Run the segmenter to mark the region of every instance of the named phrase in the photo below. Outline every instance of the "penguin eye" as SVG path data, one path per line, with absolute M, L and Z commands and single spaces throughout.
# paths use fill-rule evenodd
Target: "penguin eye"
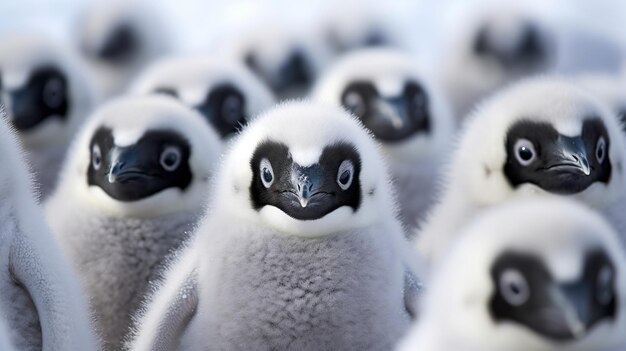
M 355 115 L 359 117 L 363 117 L 366 112 L 366 106 L 365 99 L 359 93 L 352 91 L 347 94 L 344 98 L 343 104 L 347 109 Z
M 613 270 L 608 266 L 603 266 L 599 271 L 596 280 L 595 293 L 597 302 L 604 306 L 608 305 L 612 301 L 614 296 L 613 291 Z
M 513 269 L 508 269 L 501 274 L 499 281 L 499 289 L 502 296 L 511 306 L 519 306 L 527 302 L 530 296 L 530 291 L 528 283 L 524 276 L 517 270 Z
M 606 143 L 605 139 L 602 135 L 598 140 L 596 146 L 596 150 L 595 152 L 598 163 L 602 163 L 604 160 L 606 156 Z
M 232 94 L 227 96 L 224 100 L 222 104 L 221 109 L 223 120 L 229 124 L 234 124 L 238 122 L 242 114 L 242 110 L 243 104 L 241 98 L 236 95 Z
M 274 175 L 271 163 L 268 159 L 265 158 L 261 160 L 260 165 L 260 174 L 263 185 L 267 188 L 269 188 L 273 183 L 274 179 Z
M 54 109 L 60 107 L 63 102 L 64 96 L 64 85 L 63 81 L 59 78 L 53 77 L 46 82 L 43 88 L 42 93 L 43 100 L 46 105 L 50 108 Z
M 536 157 L 536 152 L 534 146 L 532 142 L 526 139 L 519 139 L 515 144 L 514 149 L 515 155 L 517 160 L 521 165 L 526 166 L 530 165 L 534 161 Z
M 179 148 L 174 146 L 167 146 L 163 151 L 160 156 L 160 164 L 166 171 L 171 172 L 177 169 L 181 162 L 181 152 Z
M 339 186 L 342 190 L 347 190 L 350 186 L 352 182 L 354 173 L 354 166 L 351 160 L 344 160 L 340 165 L 338 170 L 337 177 L 337 182 Z
M 102 161 L 101 156 L 101 152 L 100 147 L 96 144 L 95 143 L 92 147 L 91 157 L 92 165 L 94 169 L 96 171 L 100 169 Z

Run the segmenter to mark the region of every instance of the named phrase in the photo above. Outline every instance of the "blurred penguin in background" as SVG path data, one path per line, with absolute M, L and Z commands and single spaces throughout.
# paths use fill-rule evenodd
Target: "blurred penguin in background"
M 93 80 L 83 62 L 75 51 L 62 43 L 44 35 L 36 35 L 30 32 L 18 32 L 6 36 L 0 42 L 0 104 L 4 104 L 11 124 L 16 130 L 27 153 L 28 161 L 33 168 L 37 187 L 42 198 L 46 198 L 56 185 L 58 174 L 71 139 L 95 105 L 98 99 Z

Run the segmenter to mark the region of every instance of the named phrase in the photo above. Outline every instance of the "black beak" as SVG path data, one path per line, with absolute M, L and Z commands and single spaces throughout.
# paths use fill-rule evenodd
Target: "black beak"
M 44 118 L 37 110 L 35 101 L 32 100 L 27 92 L 23 91 L 18 91 L 9 93 L 7 104 L 7 106 L 10 110 L 9 112 L 10 120 L 14 127 L 19 131 L 25 131 L 33 128 L 39 124 Z
M 310 199 L 314 196 L 318 194 L 323 187 L 323 181 L 320 172 L 317 168 L 313 167 L 312 168 L 296 167 L 292 174 L 292 185 L 298 197 L 298 200 L 302 208 L 306 208 L 309 204 Z
M 551 286 L 549 292 L 550 303 L 553 309 L 558 312 L 548 319 L 543 327 L 552 336 L 557 339 L 565 340 L 572 339 L 579 339 L 585 336 L 592 325 L 591 301 L 590 294 L 590 288 L 581 283 L 568 286 Z
M 115 147 L 111 152 L 111 166 L 108 175 L 108 182 L 112 184 L 115 183 L 123 183 L 133 181 L 140 181 L 149 179 L 150 177 L 142 166 L 141 161 L 140 154 L 137 149 L 133 148 L 124 149 Z
M 588 158 L 586 145 L 585 144 L 581 137 L 573 137 L 559 136 L 559 139 L 550 147 L 546 150 L 548 157 L 546 164 L 545 170 L 563 173 L 569 173 L 587 176 L 591 175 L 591 169 Z

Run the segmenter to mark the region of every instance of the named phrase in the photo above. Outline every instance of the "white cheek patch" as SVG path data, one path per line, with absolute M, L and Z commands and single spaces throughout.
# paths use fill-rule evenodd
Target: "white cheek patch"
M 315 148 L 304 149 L 292 148 L 290 151 L 294 162 L 301 166 L 306 167 L 318 163 L 321 155 L 322 150 Z
M 114 143 L 116 146 L 123 147 L 129 146 L 137 143 L 137 142 L 143 135 L 145 131 L 140 129 L 115 129 L 113 132 Z

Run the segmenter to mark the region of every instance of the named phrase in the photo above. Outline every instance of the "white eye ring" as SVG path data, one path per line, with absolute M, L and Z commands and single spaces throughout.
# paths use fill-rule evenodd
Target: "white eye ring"
M 264 186 L 268 188 L 273 184 L 274 178 L 274 174 L 272 166 L 270 162 L 267 158 L 263 158 L 260 163 L 260 168 L 259 166 L 260 173 L 260 177 Z
M 337 183 L 342 190 L 346 190 L 350 187 L 353 180 L 354 174 L 354 165 L 352 161 L 348 160 L 344 160 L 340 165 L 337 174 L 337 180 L 336 178 Z
M 602 163 L 606 157 L 606 141 L 603 135 L 598 140 L 596 147 L 596 151 L 595 152 L 598 163 Z
M 596 296 L 599 303 L 606 306 L 610 303 L 613 298 L 613 288 L 612 284 L 613 280 L 613 270 L 608 266 L 604 266 L 598 273 L 596 283 Z
M 94 144 L 92 148 L 92 152 L 91 157 L 92 165 L 93 167 L 96 171 L 100 169 L 102 162 L 102 158 L 101 151 L 99 145 L 95 144 Z
M 171 172 L 177 169 L 181 163 L 181 159 L 182 155 L 180 149 L 174 146 L 167 146 L 161 154 L 160 159 L 160 164 L 166 171 Z M 173 156 L 173 160 L 171 159 Z
M 521 139 L 517 140 L 514 146 L 514 150 L 515 156 L 517 160 L 521 165 L 526 166 L 530 165 L 536 158 L 537 156 L 533 143 L 527 139 Z
M 508 269 L 500 275 L 499 282 L 499 289 L 502 296 L 511 306 L 519 306 L 527 302 L 530 297 L 530 289 L 527 281 L 523 275 L 518 270 L 512 269 Z

